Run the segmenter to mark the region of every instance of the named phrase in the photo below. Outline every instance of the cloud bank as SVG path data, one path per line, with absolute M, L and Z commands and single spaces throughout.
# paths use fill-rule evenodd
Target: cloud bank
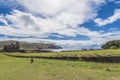
M 6 6 L 12 6 L 13 8 L 13 9 L 10 13 L 10 14 L 3 15 L 2 13 L 0 16 L 0 23 L 2 23 L 2 25 L 0 25 L 0 34 L 5 35 L 6 35 L 5 37 L 1 37 L 0 39 L 3 40 L 9 40 L 13 39 L 16 40 L 20 40 L 34 42 L 47 42 L 54 43 L 58 45 L 60 45 L 65 48 L 73 48 L 73 47 L 77 49 L 78 48 L 80 49 L 84 47 L 89 48 L 97 48 L 106 41 L 111 40 L 114 36 L 114 39 L 117 39 L 119 34 L 120 34 L 118 30 L 117 34 L 116 32 L 109 33 L 105 33 L 102 31 L 93 31 L 81 25 L 91 20 L 94 20 L 98 14 L 97 13 L 101 5 L 102 6 L 105 2 L 105 0 L 28 0 L 10 0 L 10 3 L 14 3 Z M 56 40 L 49 38 L 51 36 L 64 37 L 68 37 L 85 36 L 89 38 L 91 40 L 83 40 L 85 41 L 79 40 Z M 98 18 L 94 21 L 100 26 L 105 25 L 113 21 L 113 22 L 117 20 L 116 17 L 117 16 L 119 15 L 119 10 L 116 10 L 114 15 L 108 20 L 106 21 L 104 21 Z M 23 11 L 16 8 L 15 9 L 13 5 L 13 4 L 19 6 L 23 6 L 21 7 L 25 9 Z M 16 36 L 16 38 L 12 38 L 6 37 L 9 36 Z M 5 2 L 5 0 L 1 0 L 4 2 L 0 2 L 0 4 Z M 21 39 L 17 38 L 18 37 L 27 37 L 25 38 L 19 38 Z
M 27 10 L 24 12 L 17 10 L 13 10 L 11 13 L 4 16 L 1 15 L 1 22 L 6 25 L 2 26 L 4 27 L 0 27 L 1 31 L 2 31 L 1 34 L 12 35 L 12 36 L 14 35 L 21 36 L 19 35 L 26 36 L 43 36 L 48 34 L 55 33 L 60 35 L 69 36 L 84 35 L 85 35 L 86 30 L 89 33 L 93 33 L 94 35 L 94 32 L 92 32 L 85 28 L 78 26 L 79 25 L 84 23 L 94 18 L 97 14 L 96 8 L 97 8 L 102 4 L 104 3 L 104 0 L 84 0 L 43 0 L 30 0 L 28 3 L 28 0 L 17 0 L 17 3 L 23 6 Z M 94 5 L 98 5 L 94 8 L 92 6 Z M 85 32 L 83 32 L 84 30 Z
M 102 26 L 113 23 L 114 22 L 120 19 L 120 9 L 117 9 L 115 10 L 113 15 L 104 20 L 100 18 L 98 18 L 94 20 L 95 22 L 95 24 L 96 22 L 98 26 Z

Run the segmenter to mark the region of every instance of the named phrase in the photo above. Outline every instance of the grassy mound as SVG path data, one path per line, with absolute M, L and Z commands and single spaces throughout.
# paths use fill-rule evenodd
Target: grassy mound
M 89 51 L 77 51 L 69 52 L 65 52 L 53 53 L 55 52 L 49 53 L 22 53 L 24 54 L 20 53 L 10 53 L 6 54 L 6 55 L 14 57 L 27 58 L 40 58 L 51 59 L 66 60 L 82 60 L 87 61 L 102 62 L 108 62 L 113 63 L 120 62 L 120 50 L 118 49 L 114 50 L 103 50 Z

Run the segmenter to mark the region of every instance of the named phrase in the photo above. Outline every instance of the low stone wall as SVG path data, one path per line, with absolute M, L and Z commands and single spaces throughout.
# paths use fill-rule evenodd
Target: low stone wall
M 118 56 L 84 56 L 80 57 L 82 58 L 82 60 L 86 61 L 99 62 L 104 62 L 115 63 L 120 62 L 120 55 Z
M 49 59 L 62 60 L 70 60 L 75 61 L 79 60 L 93 62 L 99 62 L 112 63 L 120 63 L 120 55 L 114 56 L 110 55 L 112 56 L 83 56 L 79 57 L 75 56 L 64 56 L 56 57 L 52 57 L 38 56 L 21 56 L 13 55 L 5 54 L 5 55 L 13 57 L 24 58 L 38 58 Z

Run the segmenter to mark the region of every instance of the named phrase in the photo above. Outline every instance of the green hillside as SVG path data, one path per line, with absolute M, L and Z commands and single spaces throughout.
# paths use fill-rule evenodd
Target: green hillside
M 19 42 L 20 46 L 20 49 L 28 50 L 32 50 L 45 49 L 61 49 L 61 47 L 53 44 L 41 43 L 32 43 L 26 42 L 16 41 L 11 40 L 7 41 L 0 41 L 0 50 L 2 50 L 5 45 L 10 45 L 12 43 Z

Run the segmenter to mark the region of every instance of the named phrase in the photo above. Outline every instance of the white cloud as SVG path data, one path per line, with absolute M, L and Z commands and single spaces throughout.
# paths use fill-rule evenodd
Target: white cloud
M 41 14 L 43 16 L 53 16 L 57 14 L 59 14 L 63 12 L 66 12 L 74 14 L 75 12 L 75 14 L 79 13 L 77 14 L 81 13 L 90 12 L 91 10 L 91 6 L 92 8 L 91 3 L 93 3 L 99 5 L 99 4 L 104 3 L 105 0 L 29 0 L 31 1 L 25 0 L 17 0 L 17 2 L 24 6 L 26 9 L 33 13 L 37 14 Z
M 5 19 L 3 15 L 0 15 L 0 22 L 4 24 L 4 25 L 8 25 L 8 23 Z
M 81 40 L 61 40 L 47 39 L 33 38 L 10 38 L 6 36 L 1 38 L 0 39 L 1 40 L 16 40 L 20 41 L 33 42 L 42 43 L 40 42 L 45 43 L 50 43 L 55 44 L 61 46 L 65 49 L 80 49 L 85 48 L 90 49 L 91 48 L 95 49 L 99 49 L 103 43 L 104 43 L 110 40 L 115 40 L 116 38 L 116 40 L 120 39 L 119 34 L 120 36 L 120 32 L 118 31 L 114 31 L 106 33 L 102 33 L 98 36 L 100 37 L 94 37 L 90 39 L 92 40 L 83 40 L 85 41 Z
M 114 4 L 120 4 L 120 0 L 118 0 L 114 2 L 116 3 Z
M 11 9 L 9 8 L 13 9 L 18 8 L 20 7 L 16 1 L 17 0 L 0 0 L 0 6 L 5 7 Z
M 23 12 L 18 10 L 13 10 L 12 13 L 7 15 L 3 16 L 5 18 L 1 18 L 2 20 L 4 19 L 4 22 L 2 21 L 5 25 L 2 27 L 0 27 L 1 32 L 0 33 L 1 34 L 3 34 L 15 36 L 37 36 L 41 37 L 45 36 L 46 37 L 53 33 L 55 33 L 59 35 L 69 36 L 84 35 L 90 35 L 96 33 L 95 31 L 93 32 L 85 28 L 77 26 L 84 23 L 94 18 L 98 14 L 95 12 L 97 12 L 96 8 L 98 8 L 101 4 L 105 3 L 105 0 L 29 0 L 31 1 L 25 0 L 16 0 L 17 4 L 19 4 L 23 6 L 26 10 L 27 11 Z M 43 16 L 46 18 L 41 17 L 39 16 Z M 93 5 L 95 5 L 94 9 L 93 6 Z M 91 34 L 86 34 L 86 33 L 90 33 Z M 9 2 L 13 2 L 12 0 Z M 3 0 L 4 2 L 6 1 L 4 0 Z M 9 23 L 11 24 L 8 24 Z
M 0 22 L 4 23 L 5 24 L 4 26 L 0 26 L 0 34 L 12 36 L 16 36 L 27 37 L 31 36 L 34 38 L 20 38 L 22 39 L 16 38 L 12 38 L 13 41 L 13 39 L 18 40 L 20 40 L 36 42 L 48 42 L 57 44 L 67 48 L 81 48 L 86 47 L 86 48 L 95 46 L 96 47 L 98 48 L 102 44 L 107 41 L 113 39 L 111 38 L 118 39 L 119 39 L 118 36 L 120 34 L 118 30 L 117 34 L 116 32 L 110 33 L 104 33 L 100 31 L 92 31 L 88 29 L 83 26 L 77 26 L 95 18 L 97 14 L 97 8 L 99 8 L 104 2 L 105 4 L 105 0 L 28 0 L 17 0 L 17 3 L 23 6 L 26 10 L 25 12 L 17 10 L 14 10 L 10 13 L 12 14 L 2 15 L 0 17 Z M 78 35 L 82 35 L 87 37 L 91 39 L 89 40 L 82 41 L 72 40 L 60 40 L 44 39 L 42 38 L 46 38 L 51 35 L 61 37 L 61 35 L 65 37 L 68 36 L 74 37 Z M 115 21 L 116 15 L 114 17 L 110 18 L 111 21 Z M 0 38 L 1 40 L 5 40 L 10 39 L 6 37 L 4 38 Z M 58 35 L 53 35 L 53 33 L 57 34 Z M 117 12 L 116 10 L 116 13 L 119 13 L 119 11 Z M 97 46 L 94 45 L 99 45 Z
M 110 17 L 108 17 L 108 18 L 104 20 L 100 18 L 98 18 L 94 20 L 95 22 L 98 26 L 102 26 L 113 23 L 114 22 L 120 19 L 120 9 L 116 9 L 114 12 L 114 15 Z
M 89 20 L 88 19 L 88 18 L 91 19 L 91 17 L 86 17 L 87 14 L 75 14 L 64 12 L 63 13 L 59 15 L 55 15 L 54 17 L 42 18 L 34 15 L 30 13 L 22 12 L 18 10 L 12 10 L 14 11 L 10 13 L 12 14 L 8 14 L 6 15 L 1 17 L 2 20 L 4 19 L 4 23 L 3 20 L 2 22 L 7 25 L 5 25 L 2 27 L 0 27 L 1 32 L 0 33 L 1 34 L 11 35 L 14 36 L 34 36 L 41 37 L 45 36 L 46 37 L 53 33 L 60 34 L 58 35 L 71 36 L 81 35 L 90 36 L 95 36 L 95 34 L 100 34 L 95 31 L 90 31 L 90 30 L 83 27 L 78 27 L 78 24 L 82 24 L 87 21 L 85 19 Z M 12 24 L 8 24 L 9 21 Z M 90 14 L 92 15 L 95 13 L 91 14 L 93 13 Z

